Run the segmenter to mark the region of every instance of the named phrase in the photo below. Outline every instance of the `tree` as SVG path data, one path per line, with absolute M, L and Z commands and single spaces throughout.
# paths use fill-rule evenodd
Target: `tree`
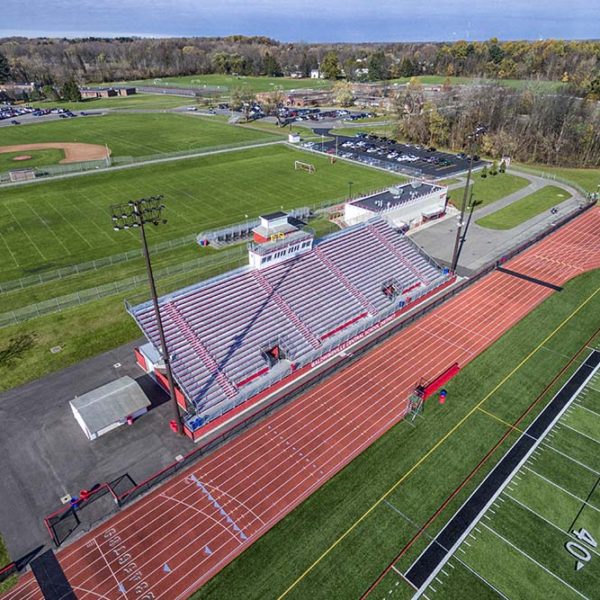
M 256 102 L 256 96 L 252 91 L 244 87 L 234 87 L 231 92 L 231 105 L 234 110 L 240 110 L 244 113 L 246 122 L 248 120 L 252 107 Z
M 505 173 L 506 171 L 506 164 L 505 160 L 502 160 L 499 166 L 499 173 Z
M 417 73 L 417 69 L 414 63 L 406 56 L 402 61 L 399 68 L 398 73 L 400 77 L 411 77 Z
M 337 52 L 333 51 L 329 51 L 325 56 L 321 64 L 321 70 L 325 78 L 334 80 L 338 78 L 341 73 L 339 60 Z
M 481 178 L 486 178 L 488 173 L 488 170 L 487 165 L 484 165 L 484 166 L 481 171 L 480 176 L 481 174 Z
M 352 90 L 352 86 L 348 82 L 340 81 L 334 85 L 333 91 L 335 102 L 338 105 L 346 107 L 351 106 L 354 100 L 354 96 Z
M 61 88 L 60 93 L 62 100 L 76 102 L 80 102 L 82 99 L 81 94 L 79 88 L 77 84 L 74 80 L 69 80 L 64 83 Z
M 8 81 L 10 77 L 10 69 L 8 61 L 4 55 L 0 53 L 0 84 Z
M 389 78 L 389 72 L 384 51 L 377 51 L 370 56 L 368 63 L 368 77 L 370 81 L 377 81 L 384 80 Z
M 494 160 L 491 167 L 489 172 L 492 176 L 496 176 L 498 173 L 498 167 L 497 162 L 498 161 Z
M 283 74 L 281 66 L 277 60 L 268 51 L 263 58 L 263 70 L 267 76 L 276 77 L 282 76 Z
M 51 85 L 44 85 L 42 89 L 42 93 L 46 100 L 57 101 L 61 99 L 55 88 Z

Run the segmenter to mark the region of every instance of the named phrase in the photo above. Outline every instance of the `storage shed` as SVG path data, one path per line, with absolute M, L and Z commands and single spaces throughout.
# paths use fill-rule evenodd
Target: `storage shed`
M 141 388 L 131 377 L 125 376 L 89 392 L 70 401 L 70 405 L 76 420 L 83 430 L 89 440 L 94 440 L 104 434 L 128 422 L 128 418 L 134 419 L 147 412 L 150 402 Z

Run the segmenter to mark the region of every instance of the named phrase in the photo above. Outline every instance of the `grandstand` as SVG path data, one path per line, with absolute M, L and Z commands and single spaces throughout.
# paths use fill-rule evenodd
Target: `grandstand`
M 406 237 L 396 231 L 380 217 L 316 240 L 307 231 L 296 231 L 281 240 L 249 245 L 251 264 L 160 298 L 160 306 L 175 379 L 186 405 L 185 426 L 191 437 L 205 424 L 307 365 L 431 291 L 449 279 L 448 272 L 439 268 Z M 150 349 L 140 348 L 146 369 L 151 371 L 157 363 L 159 342 L 152 304 L 148 302 L 128 309 L 150 342 Z M 260 256 L 262 266 L 257 266 L 256 256 Z

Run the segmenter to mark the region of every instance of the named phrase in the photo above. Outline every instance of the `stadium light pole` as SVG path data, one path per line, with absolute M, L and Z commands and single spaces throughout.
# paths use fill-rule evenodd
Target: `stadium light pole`
M 111 209 L 112 213 L 113 229 L 117 231 L 139 228 L 141 236 L 142 246 L 151 294 L 161 346 L 161 351 L 165 367 L 173 411 L 174 420 L 177 426 L 177 433 L 182 435 L 183 431 L 181 416 L 177 402 L 169 354 L 160 313 L 157 292 L 150 258 L 145 229 L 145 224 L 152 224 L 156 226 L 167 223 L 166 219 L 161 218 L 164 207 L 162 203 L 163 196 L 151 196 L 153 197 L 139 199 L 122 204 L 113 205 Z
M 469 193 L 470 183 L 472 172 L 474 152 L 475 146 L 479 138 L 486 133 L 486 127 L 479 125 L 473 132 L 466 137 L 469 143 L 469 151 L 470 157 L 466 183 L 462 201 L 456 236 L 451 265 L 451 272 L 456 273 L 461 243 L 462 232 Z
M 348 181 L 349 191 L 349 199 L 352 199 L 352 189 L 353 181 Z

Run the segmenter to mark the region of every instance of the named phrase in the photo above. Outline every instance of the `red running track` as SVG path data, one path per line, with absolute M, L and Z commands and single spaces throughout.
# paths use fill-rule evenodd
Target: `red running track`
M 230 442 L 60 552 L 59 562 L 79 599 L 135 599 L 141 600 L 186 598 L 402 418 L 406 414 L 408 396 L 421 376 L 429 380 L 457 361 L 464 366 L 552 293 L 552 289 L 496 271 L 374 349 L 368 354 Z M 559 285 L 581 272 L 600 267 L 600 208 L 594 208 L 507 264 L 513 270 Z M 28 573 L 3 600 L 36 600 L 43 597 L 32 575 Z

